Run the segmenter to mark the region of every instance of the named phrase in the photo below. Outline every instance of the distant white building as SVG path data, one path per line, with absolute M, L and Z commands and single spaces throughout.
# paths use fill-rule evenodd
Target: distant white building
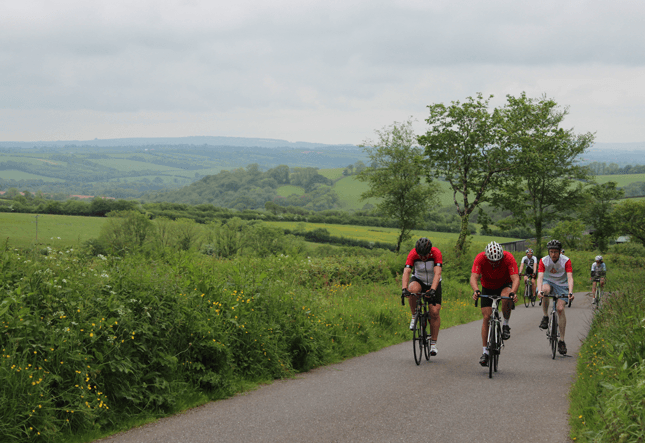
M 616 239 L 616 243 L 626 243 L 630 241 L 630 237 L 628 236 L 621 236 Z

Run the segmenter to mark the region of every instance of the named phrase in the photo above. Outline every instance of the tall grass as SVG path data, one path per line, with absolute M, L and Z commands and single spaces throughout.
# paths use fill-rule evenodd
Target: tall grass
M 580 350 L 577 368 L 578 376 L 572 388 L 570 411 L 571 436 L 577 441 L 592 442 L 645 442 L 645 299 L 643 295 L 644 270 L 640 259 L 626 256 L 607 254 L 605 258 L 608 266 L 608 282 L 605 289 L 610 292 L 604 299 L 604 305 L 594 316 L 589 334 Z
M 0 339 L 0 433 L 5 441 L 67 441 L 74 435 L 115 430 L 136 420 L 166 415 L 188 405 L 232 395 L 250 384 L 282 377 L 408 340 L 409 307 L 400 305 L 400 273 L 405 258 L 388 253 L 380 257 L 247 257 L 224 260 L 189 252 L 178 252 L 163 259 L 141 255 L 87 257 L 71 249 L 22 250 L 7 247 L 1 252 Z M 473 309 L 462 283 L 445 282 L 442 327 L 478 318 L 479 313 Z

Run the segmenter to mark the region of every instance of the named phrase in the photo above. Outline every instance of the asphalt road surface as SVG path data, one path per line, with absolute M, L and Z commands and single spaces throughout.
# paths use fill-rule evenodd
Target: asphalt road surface
M 567 322 L 566 341 L 569 355 L 552 359 L 545 332 L 538 328 L 542 313 L 539 306 L 525 308 L 521 301 L 511 315 L 511 339 L 506 341 L 499 360 L 499 371 L 488 379 L 488 368 L 481 367 L 478 362 L 482 352 L 479 321 L 442 330 L 438 342 L 438 355 L 418 366 L 414 362 L 411 341 L 299 375 L 295 378 L 274 383 L 229 399 L 213 402 L 172 417 L 104 439 L 103 443 L 297 442 L 498 442 L 568 442 L 568 391 L 574 379 L 577 354 L 581 340 L 586 336 L 592 315 L 589 300 L 583 293 L 577 293 L 572 306 L 566 310 Z

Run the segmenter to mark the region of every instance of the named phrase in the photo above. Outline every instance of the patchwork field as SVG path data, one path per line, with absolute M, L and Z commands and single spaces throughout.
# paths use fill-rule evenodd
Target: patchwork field
M 624 175 L 606 175 L 596 176 L 595 178 L 598 183 L 606 183 L 610 181 L 616 182 L 618 187 L 622 187 L 635 182 L 645 182 L 645 174 L 626 174 Z
M 59 248 L 66 247 L 76 247 L 89 239 L 98 237 L 101 228 L 107 219 L 104 218 L 57 215 L 44 215 L 26 214 L 0 213 L 0 234 L 3 242 L 8 239 L 10 246 L 27 247 L 36 243 Z
M 394 228 L 372 227 L 349 225 L 339 225 L 312 223 L 294 222 L 264 222 L 268 225 L 292 230 L 301 229 L 307 231 L 311 231 L 315 229 L 324 228 L 333 236 L 340 236 L 362 240 L 395 244 L 399 234 L 399 230 Z M 455 233 L 447 233 L 416 230 L 412 232 L 412 238 L 415 239 L 424 236 L 430 239 L 434 245 L 440 248 L 453 248 L 458 238 L 459 234 Z M 473 247 L 480 247 L 483 249 L 487 243 L 494 240 L 500 242 L 509 242 L 517 239 L 507 238 L 501 239 L 497 237 L 476 235 L 472 237 Z

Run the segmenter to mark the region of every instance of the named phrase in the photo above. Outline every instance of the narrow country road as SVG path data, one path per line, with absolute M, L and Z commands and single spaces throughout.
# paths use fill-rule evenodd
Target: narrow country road
M 566 310 L 568 356 L 552 359 L 544 331 L 537 329 L 542 313 L 539 306 L 525 308 L 520 300 L 511 317 L 511 336 L 500 356 L 499 372 L 488 378 L 488 370 L 477 363 L 482 352 L 479 321 L 442 330 L 438 342 L 439 354 L 418 366 L 414 363 L 411 342 L 395 345 L 370 354 L 325 367 L 224 400 L 211 403 L 176 416 L 104 439 L 103 443 L 129 443 L 277 442 L 466 442 L 568 442 L 568 392 L 575 375 L 577 354 L 581 340 L 586 336 L 592 315 L 589 300 L 584 293 L 577 293 L 572 307 Z

